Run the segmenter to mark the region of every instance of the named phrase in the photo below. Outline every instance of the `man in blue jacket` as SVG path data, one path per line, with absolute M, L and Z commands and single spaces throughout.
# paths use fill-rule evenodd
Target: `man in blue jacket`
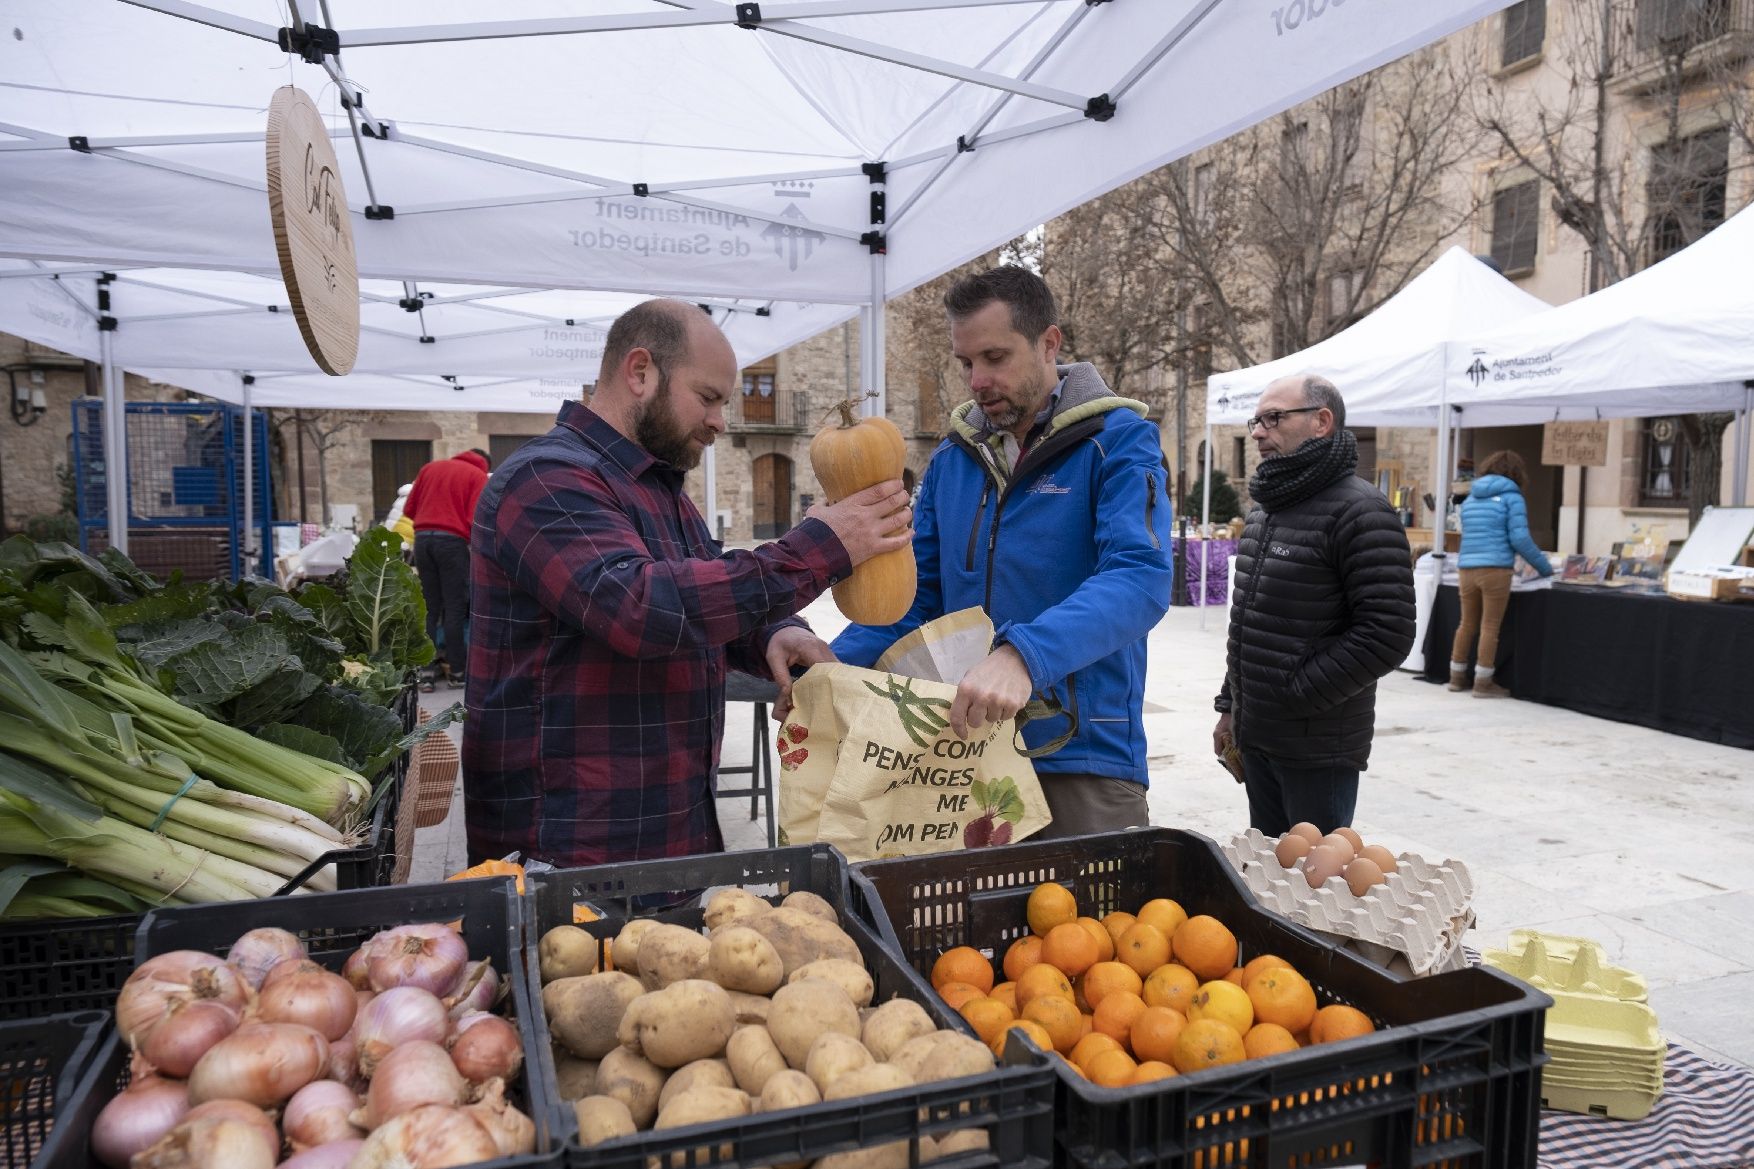
M 959 281 L 945 296 L 953 350 L 973 397 L 953 411 L 950 433 L 934 452 L 918 489 L 914 541 L 919 586 L 912 610 L 893 627 L 851 626 L 831 646 L 841 661 L 869 667 L 892 642 L 931 619 L 975 605 L 985 609 L 997 631 L 993 652 L 962 679 L 948 718 L 956 734 L 1014 717 L 1039 694 L 1052 716 L 1032 719 L 1022 728 L 1054 820 L 1042 838 L 1105 831 L 1148 823 L 1146 743 L 1142 720 L 1147 634 L 1167 611 L 1171 588 L 1171 509 L 1159 436 L 1143 404 L 1113 394 L 1090 363 L 1056 364 L 1062 342 L 1053 295 L 1039 275 L 1009 265 Z

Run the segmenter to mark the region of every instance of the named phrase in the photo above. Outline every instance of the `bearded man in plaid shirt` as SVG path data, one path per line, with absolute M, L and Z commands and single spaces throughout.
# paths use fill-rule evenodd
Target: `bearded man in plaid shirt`
M 785 536 L 750 551 L 723 551 L 683 488 L 685 474 L 725 427 L 724 407 L 739 380 L 736 355 L 709 317 L 692 305 L 657 299 L 631 309 L 611 326 L 592 403 L 568 402 L 550 433 L 527 443 L 493 475 L 474 513 L 471 629 L 463 754 L 470 863 L 511 854 L 569 867 L 720 851 L 723 847 L 709 782 L 721 749 L 726 669 L 773 677 L 782 689 L 778 713 L 788 706 L 791 670 L 834 657 L 796 613 L 869 557 L 909 545 L 912 535 L 906 494 L 899 480 L 878 485 L 832 505 L 818 504 Z

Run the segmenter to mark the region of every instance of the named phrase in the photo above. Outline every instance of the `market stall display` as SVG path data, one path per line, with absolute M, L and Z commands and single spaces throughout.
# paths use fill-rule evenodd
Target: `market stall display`
M 0 1165 L 28 1166 L 38 1154 L 61 1117 L 72 1106 L 79 1081 L 103 1041 L 108 1019 L 102 1012 L 84 1011 L 0 1023 Z

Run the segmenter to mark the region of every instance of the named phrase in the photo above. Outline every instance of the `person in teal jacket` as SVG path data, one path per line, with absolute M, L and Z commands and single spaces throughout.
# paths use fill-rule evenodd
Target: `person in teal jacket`
M 950 432 L 933 454 L 921 480 L 915 511 L 916 600 L 908 614 L 893 627 L 850 626 L 831 646 L 839 660 L 868 667 L 897 639 L 939 615 L 982 606 L 996 626 L 993 652 L 961 681 L 948 721 L 957 734 L 1014 717 L 1037 697 L 1049 715 L 1031 718 L 1022 729 L 1055 822 L 1041 836 L 1066 836 L 1147 824 L 1147 745 L 1142 719 L 1147 634 L 1167 612 L 1171 590 L 1171 508 L 1159 432 L 1142 403 L 1113 394 L 1090 363 L 1057 364 L 1062 341 L 1052 293 L 1037 274 L 1007 265 L 960 281 L 946 295 L 952 347 L 973 397 L 953 411 Z
M 1510 692 L 1494 680 L 1500 626 L 1507 606 L 1515 557 L 1520 554 L 1541 576 L 1552 576 L 1553 566 L 1530 535 L 1522 489 L 1526 485 L 1527 471 L 1523 459 L 1513 451 L 1502 450 L 1487 456 L 1459 513 L 1462 535 L 1458 560 L 1461 619 L 1451 651 L 1449 691 L 1468 689 L 1467 662 L 1478 636 L 1478 657 L 1472 686 L 1474 697 L 1501 698 Z

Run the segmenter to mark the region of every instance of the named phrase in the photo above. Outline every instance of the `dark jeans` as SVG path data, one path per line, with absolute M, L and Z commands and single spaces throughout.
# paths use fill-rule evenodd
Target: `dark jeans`
M 1325 834 L 1352 823 L 1357 795 L 1360 771 L 1343 765 L 1300 765 L 1246 749 L 1242 754 L 1251 825 L 1268 837 L 1280 836 L 1296 823 L 1312 822 Z
M 426 633 L 435 640 L 442 623 L 444 635 L 444 657 L 453 676 L 464 676 L 467 664 L 466 627 L 469 611 L 470 557 L 469 542 L 452 534 L 433 531 L 417 531 L 414 546 L 414 558 L 426 605 Z

